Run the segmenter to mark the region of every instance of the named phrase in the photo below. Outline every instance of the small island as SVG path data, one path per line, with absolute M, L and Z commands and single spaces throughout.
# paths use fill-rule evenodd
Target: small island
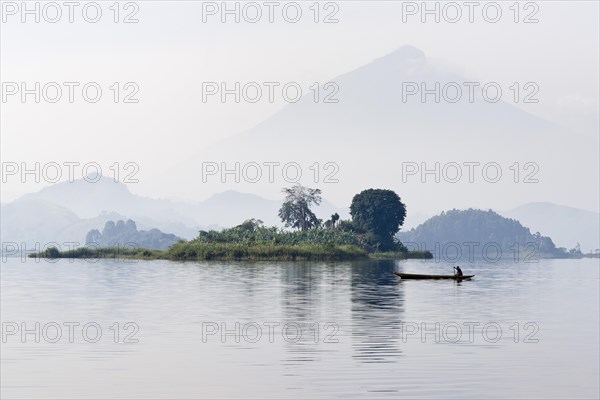
M 372 258 L 394 258 L 403 259 L 414 258 L 429 259 L 433 255 L 427 250 L 409 250 L 395 237 L 406 218 L 406 206 L 394 191 L 381 189 L 368 189 L 354 196 L 350 208 L 351 219 L 342 221 L 336 212 L 326 222 L 318 218 L 311 208 L 321 203 L 321 190 L 297 185 L 284 189 L 285 199 L 279 211 L 279 216 L 287 229 L 264 226 L 261 220 L 249 219 L 237 226 L 219 231 L 200 231 L 198 237 L 189 241 L 180 240 L 165 249 L 151 249 L 140 246 L 135 242 L 119 243 L 108 247 L 106 241 L 91 240 L 98 235 L 89 235 L 86 246 L 66 251 L 59 251 L 55 246 L 28 256 L 36 258 L 108 258 L 163 259 L 182 261 L 217 260 L 348 260 Z

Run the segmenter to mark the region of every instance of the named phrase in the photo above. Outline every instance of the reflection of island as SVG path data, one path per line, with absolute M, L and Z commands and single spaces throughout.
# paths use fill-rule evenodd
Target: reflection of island
M 394 260 L 382 260 L 368 263 L 358 263 L 353 266 L 352 272 L 351 289 L 352 311 L 351 315 L 352 327 L 352 344 L 354 351 L 353 357 L 361 362 L 370 363 L 377 363 L 394 362 L 401 355 L 400 342 L 402 317 L 404 313 L 404 299 L 403 286 L 398 284 L 394 274 Z
M 288 326 L 286 334 L 292 341 L 286 343 L 286 357 L 282 360 L 284 364 L 293 365 L 303 362 L 318 361 L 320 348 L 323 341 L 320 329 L 323 325 L 323 318 L 320 312 L 323 300 L 321 294 L 321 284 L 327 269 L 316 267 L 314 263 L 298 262 L 284 267 L 281 272 L 282 288 L 282 300 L 281 307 L 282 313 L 281 330 Z M 297 342 L 293 341 L 294 336 L 297 332 L 298 326 L 302 332 Z
M 282 295 L 282 310 L 286 319 L 296 322 L 299 321 L 308 321 L 315 318 L 315 314 L 318 309 L 319 299 L 318 285 L 321 280 L 321 276 L 325 270 L 315 267 L 314 263 L 300 262 L 293 265 L 289 265 L 281 271 L 281 277 L 283 282 Z

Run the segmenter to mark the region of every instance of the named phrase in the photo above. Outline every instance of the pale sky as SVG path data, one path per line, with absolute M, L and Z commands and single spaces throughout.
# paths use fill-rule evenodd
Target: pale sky
M 203 2 L 176 2 L 142 1 L 120 11 L 120 20 L 133 11 L 139 23 L 113 23 L 112 2 L 100 2 L 103 13 L 99 23 L 84 22 L 80 9 L 74 12 L 75 23 L 68 23 L 65 7 L 60 22 L 32 21 L 21 23 L 21 14 L 3 2 L 0 47 L 0 81 L 32 84 L 42 82 L 97 82 L 104 91 L 99 103 L 86 103 L 76 89 L 74 104 L 66 101 L 66 89 L 59 103 L 20 101 L 18 94 L 1 101 L 1 162 L 98 162 L 107 173 L 114 163 L 136 162 L 140 183 L 129 186 L 133 192 L 152 197 L 181 198 L 181 193 L 164 193 L 152 177 L 195 155 L 205 146 L 249 129 L 280 110 L 286 103 L 278 96 L 274 102 L 242 103 L 201 102 L 202 82 L 243 82 L 258 81 L 297 82 L 306 89 L 314 82 L 323 83 L 388 54 L 404 44 L 422 49 L 426 56 L 477 81 L 496 81 L 507 87 L 513 82 L 536 82 L 540 89 L 537 104 L 515 104 L 533 114 L 592 138 L 599 135 L 599 7 L 596 1 L 540 1 L 520 6 L 517 24 L 511 2 L 499 2 L 503 15 L 498 23 L 485 22 L 481 10 L 486 3 L 475 9 L 473 24 L 468 21 L 468 8 L 462 7 L 463 18 L 456 23 L 429 20 L 422 24 L 419 14 L 402 16 L 409 2 L 360 1 L 321 3 L 319 21 L 331 13 L 338 23 L 314 23 L 313 2 L 300 2 L 303 13 L 299 23 L 285 23 L 279 6 L 274 12 L 275 23 L 267 22 L 267 8 L 262 6 L 263 18 L 257 23 L 220 22 L 220 14 L 207 16 L 203 23 Z M 1 201 L 5 203 L 49 183 L 21 182 L 12 179 L 2 185 Z M 122 86 L 130 81 L 138 85 L 137 104 L 113 103 L 110 86 L 119 81 L 122 96 L 130 92 Z M 597 199 L 582 202 L 575 198 L 570 205 L 594 209 Z M 326 196 L 341 205 L 347 201 L 333 190 Z M 527 16 L 540 20 L 537 24 L 521 22 Z M 517 201 L 497 206 L 507 208 L 519 205 Z M 198 194 L 197 201 L 207 197 L 206 193 Z M 577 154 L 564 154 L 566 161 Z M 272 192 L 258 194 L 273 197 Z

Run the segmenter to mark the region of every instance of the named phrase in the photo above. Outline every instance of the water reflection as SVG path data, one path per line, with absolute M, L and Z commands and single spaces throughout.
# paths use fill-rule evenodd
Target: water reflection
M 286 322 L 291 322 L 308 321 L 314 318 L 315 309 L 314 304 L 318 304 L 320 295 L 319 286 L 324 270 L 306 263 L 298 263 L 294 264 L 286 265 L 281 273 L 282 288 L 281 299 L 282 309 Z
M 283 365 L 292 366 L 320 360 L 320 353 L 323 349 L 320 343 L 323 339 L 323 322 L 318 308 L 322 302 L 322 294 L 330 283 L 327 277 L 327 264 L 316 265 L 308 262 L 298 262 L 296 263 L 286 263 L 281 273 L 282 288 L 281 293 L 281 308 L 282 314 L 281 333 L 284 340 L 285 356 L 282 360 Z
M 352 335 L 353 358 L 365 363 L 386 363 L 395 362 L 402 353 L 400 345 L 402 316 L 404 312 L 404 295 L 402 286 L 396 284 L 397 279 L 392 273 L 394 269 L 394 262 L 390 260 L 380 260 L 380 261 L 354 265 L 352 269 L 351 291 Z

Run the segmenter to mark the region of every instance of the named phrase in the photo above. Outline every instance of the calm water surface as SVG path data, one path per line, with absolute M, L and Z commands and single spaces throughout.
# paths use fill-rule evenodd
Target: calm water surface
M 1 265 L 1 315 L 4 335 L 1 351 L 1 398 L 461 398 L 599 398 L 599 260 L 544 260 L 537 263 L 465 263 L 463 271 L 477 275 L 473 281 L 400 281 L 391 271 L 452 273 L 452 265 L 431 261 L 379 261 L 324 263 L 292 262 L 178 263 L 163 261 L 140 262 L 63 260 L 54 263 L 10 258 Z M 39 343 L 36 343 L 35 322 L 40 322 Z M 72 344 L 69 339 L 69 322 L 73 324 Z M 32 331 L 22 337 L 22 328 Z M 62 327 L 60 338 L 56 326 Z M 88 324 L 85 336 L 82 327 Z

